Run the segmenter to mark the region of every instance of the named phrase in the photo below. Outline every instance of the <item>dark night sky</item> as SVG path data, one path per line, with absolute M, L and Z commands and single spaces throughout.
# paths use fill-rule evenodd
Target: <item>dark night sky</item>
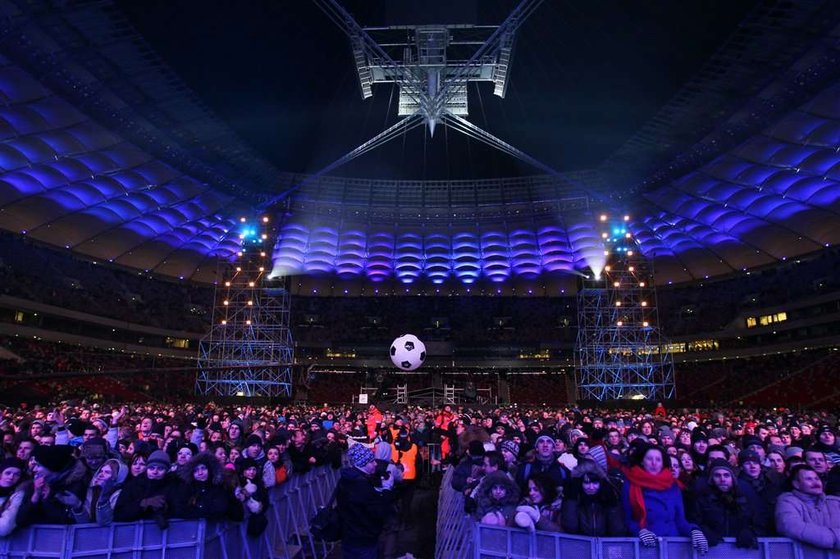
M 699 0 L 629 2 L 625 0 L 546 0 L 519 30 L 510 85 L 505 100 L 493 96 L 491 83 L 470 87 L 470 120 L 560 171 L 594 167 L 632 135 L 719 48 L 757 1 Z M 373 99 L 362 101 L 346 36 L 310 1 L 117 0 L 118 4 L 156 51 L 196 92 L 200 99 L 248 143 L 282 170 L 314 172 L 396 121 L 396 95 L 391 96 L 390 86 L 375 86 Z M 453 132 L 438 131 L 432 140 L 418 129 L 341 169 L 334 174 L 377 178 L 452 179 L 536 174 L 535 170 Z M 428 0 L 341 1 L 363 26 L 425 22 L 498 24 L 517 3 L 505 0 Z

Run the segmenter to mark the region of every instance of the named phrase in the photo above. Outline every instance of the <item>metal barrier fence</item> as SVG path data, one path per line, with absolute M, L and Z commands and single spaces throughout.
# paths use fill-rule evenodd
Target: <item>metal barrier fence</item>
M 309 534 L 309 521 L 317 509 L 327 503 L 338 480 L 339 471 L 328 467 L 321 467 L 302 475 L 291 476 L 287 482 L 269 491 L 271 505 L 267 510 L 268 527 L 260 537 L 247 536 L 247 522 L 237 523 L 213 523 L 191 520 L 171 520 L 167 529 L 161 530 L 154 521 L 123 523 L 100 526 L 93 524 L 71 525 L 37 525 L 17 530 L 7 537 L 0 539 L 0 559 L 262 559 L 273 558 L 292 559 L 302 555 L 309 558 L 324 559 L 330 551 L 333 544 L 314 540 Z
M 449 468 L 445 475 L 439 496 L 436 559 L 494 559 L 498 558 L 521 559 L 557 559 L 564 558 L 587 559 L 702 559 L 828 559 L 840 559 L 840 552 L 813 548 L 786 538 L 760 538 L 758 550 L 737 549 L 734 538 L 725 538 L 723 542 L 711 548 L 706 555 L 700 556 L 692 547 L 689 538 L 661 538 L 658 547 L 646 548 L 640 545 L 638 538 L 593 538 L 550 532 L 531 532 L 517 527 L 501 527 L 479 524 L 464 512 L 464 496 L 451 489 L 450 483 L 454 468 Z
M 438 501 L 438 514 L 436 528 L 437 539 L 435 557 L 439 559 L 466 559 L 473 556 L 473 542 L 474 532 L 472 528 L 474 523 L 471 517 L 464 512 L 464 496 L 451 488 L 451 481 L 455 468 L 451 466 L 445 472 L 441 485 Z

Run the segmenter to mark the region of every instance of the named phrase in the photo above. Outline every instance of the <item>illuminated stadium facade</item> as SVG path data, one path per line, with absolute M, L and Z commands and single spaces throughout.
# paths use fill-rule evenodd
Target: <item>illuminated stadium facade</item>
M 835 15 L 830 4 L 812 3 L 792 11 L 787 26 L 750 41 L 727 43 L 704 68 L 710 76 L 716 65 L 735 82 L 758 71 L 749 61 L 732 62 L 733 48 L 752 55 L 787 38 L 792 53 L 781 72 L 765 73 L 763 87 L 748 99 L 722 99 L 712 79 L 679 93 L 646 130 L 648 140 L 635 136 L 600 168 L 549 176 L 453 181 L 393 181 L 318 177 L 276 208 L 282 226 L 275 252 L 274 272 L 298 276 L 301 294 L 322 288 L 333 294 L 370 292 L 381 284 L 431 293 L 443 285 L 461 289 L 476 283 L 519 295 L 533 289 L 548 295 L 575 289 L 576 278 L 596 269 L 601 246 L 593 216 L 608 206 L 635 216 L 628 225 L 644 255 L 655 260 L 658 284 L 684 282 L 729 274 L 812 252 L 840 241 L 838 166 L 840 122 L 836 27 L 822 22 L 818 38 L 795 27 L 818 14 Z M 0 227 L 87 257 L 171 277 L 202 282 L 215 282 L 215 258 L 231 258 L 236 249 L 236 220 L 302 180 L 301 176 L 280 172 L 249 149 L 159 62 L 114 7 L 92 5 L 27 17 L 24 8 L 10 2 L 3 7 L 10 24 L 4 31 L 8 49 L 0 62 L 0 88 L 3 97 L 0 193 Z M 722 114 L 705 136 L 677 146 L 667 134 L 704 116 L 700 108 L 717 98 Z M 621 162 L 660 162 L 643 177 L 634 169 L 621 175 Z M 773 14 L 758 9 L 745 24 L 746 29 L 765 27 Z M 73 48 L 81 36 L 100 46 L 96 52 Z

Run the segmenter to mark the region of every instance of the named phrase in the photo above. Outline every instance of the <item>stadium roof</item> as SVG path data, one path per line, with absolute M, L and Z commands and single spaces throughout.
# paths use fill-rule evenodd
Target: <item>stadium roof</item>
M 197 3 L 99 1 L 63 3 L 0 1 L 4 24 L 0 31 L 0 227 L 93 258 L 177 278 L 214 281 L 216 257 L 229 258 L 239 245 L 238 216 L 252 214 L 278 193 L 295 190 L 283 204 L 271 208 L 280 223 L 275 270 L 308 278 L 306 286 L 371 283 L 416 289 L 441 285 L 548 286 L 573 289 L 576 274 L 589 273 L 604 252 L 598 215 L 631 216 L 625 227 L 656 265 L 658 283 L 681 282 L 728 274 L 819 250 L 840 241 L 840 4 L 829 1 L 777 2 L 652 4 L 643 10 L 625 3 L 547 2 L 519 29 L 509 95 L 501 101 L 479 87 L 471 92 L 472 120 L 560 171 L 556 176 L 533 176 L 534 169 L 450 134 L 433 140 L 418 132 L 297 189 L 310 174 L 397 119 L 388 89 L 361 100 L 347 38 L 311 4 L 303 3 L 205 9 Z M 430 1 L 422 17 L 453 18 L 449 23 L 498 24 L 515 3 L 466 2 L 446 12 Z M 426 23 L 403 2 L 345 3 L 363 25 Z

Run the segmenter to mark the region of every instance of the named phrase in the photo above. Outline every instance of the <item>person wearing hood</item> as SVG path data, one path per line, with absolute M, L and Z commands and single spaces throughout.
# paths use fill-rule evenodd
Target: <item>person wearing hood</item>
M 26 463 L 16 458 L 6 458 L 0 462 L 0 538 L 8 536 L 16 528 L 16 517 L 25 497 L 26 489 L 29 482 L 25 481 Z
M 129 472 L 129 467 L 118 460 L 112 458 L 105 461 L 96 471 L 87 490 L 81 511 L 74 511 L 75 523 L 96 523 L 102 526 L 109 525 L 113 520 L 115 507 L 124 484 Z
M 35 449 L 32 456 L 34 463 L 32 484 L 28 489 L 17 518 L 17 524 L 22 527 L 34 524 L 71 524 L 76 521 L 72 510 L 81 508 L 86 489 L 85 477 L 86 469 L 84 464 L 73 456 L 73 449 L 65 444 L 55 446 L 40 446 Z
M 376 559 L 378 552 L 378 541 L 386 522 L 394 513 L 394 495 L 392 489 L 395 481 L 391 478 L 383 478 L 378 487 L 374 478 L 377 466 L 373 452 L 363 444 L 355 444 L 348 449 L 347 459 L 351 466 L 341 469 L 336 491 L 337 508 L 342 528 L 342 551 L 344 559 Z
M 224 483 L 223 469 L 218 459 L 208 452 L 202 452 L 193 457 L 189 462 L 186 467 L 178 472 L 182 482 L 177 491 L 177 497 L 172 500 L 172 518 L 203 519 L 214 521 L 230 520 L 238 522 L 243 520 L 244 516 L 243 504 L 234 496 L 233 489 Z
M 384 440 L 379 440 L 374 446 L 373 451 L 376 463 L 376 474 L 380 479 L 385 476 L 389 476 L 394 480 L 395 484 L 402 482 L 403 478 L 403 469 L 390 460 L 393 454 L 393 449 L 391 444 Z
M 500 470 L 487 474 L 477 489 L 475 497 L 476 507 L 473 517 L 483 524 L 506 526 L 511 524 L 520 498 L 520 492 L 518 486 L 506 472 Z
M 572 476 L 562 502 L 561 513 L 561 524 L 565 532 L 593 537 L 622 537 L 627 533 L 616 487 L 611 483 L 605 471 L 594 460 L 583 458 L 572 472 Z

